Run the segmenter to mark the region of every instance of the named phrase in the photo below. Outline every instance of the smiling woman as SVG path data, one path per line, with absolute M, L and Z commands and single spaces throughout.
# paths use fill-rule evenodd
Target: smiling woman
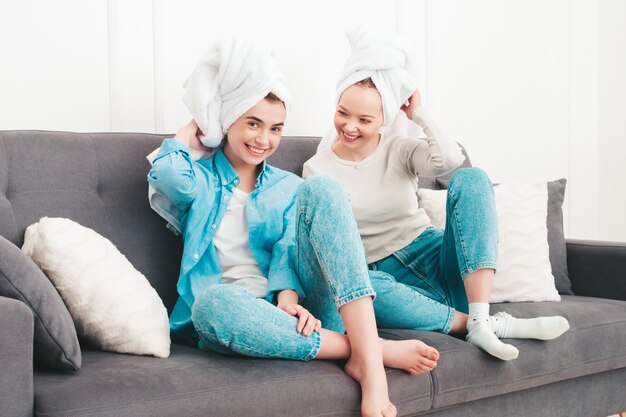
M 223 151 L 233 167 L 239 174 L 241 178 L 240 188 L 247 192 L 253 191 L 262 162 L 274 152 L 280 143 L 286 113 L 285 104 L 274 95 L 270 93 L 235 122 L 228 130 L 228 138 L 223 147 Z

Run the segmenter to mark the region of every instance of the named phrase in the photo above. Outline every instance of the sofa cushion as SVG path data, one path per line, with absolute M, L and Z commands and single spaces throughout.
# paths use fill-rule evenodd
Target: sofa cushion
M 547 236 L 549 248 L 549 255 L 552 273 L 558 293 L 564 295 L 574 295 L 571 282 L 569 276 L 567 262 L 567 253 L 563 224 L 563 213 L 562 208 L 564 201 L 567 180 L 563 178 L 561 179 L 547 182 L 548 195 L 547 218 Z M 447 189 L 448 180 L 444 178 L 436 178 L 436 187 L 433 189 Z
M 555 279 L 555 284 L 559 294 L 566 295 L 574 295 L 571 282 L 569 276 L 567 264 L 567 251 L 563 225 L 563 212 L 562 208 L 565 196 L 565 191 L 567 180 L 563 178 L 558 180 L 548 182 L 548 213 L 547 217 L 548 237 L 548 241 L 550 249 L 550 260 L 552 269 L 552 273 Z
M 548 208 L 548 188 L 542 179 L 530 179 L 501 184 L 494 188 L 498 228 L 498 247 L 497 272 L 494 278 L 490 298 L 490 303 L 505 302 L 536 301 L 559 301 L 560 297 L 555 286 L 555 279 L 552 273 L 548 240 L 547 216 Z M 434 227 L 444 230 L 446 222 L 446 208 L 447 190 L 437 190 L 419 189 L 418 194 L 420 205 L 425 211 Z
M 41 371 L 35 372 L 35 415 L 50 417 L 64 416 L 115 417 L 125 415 L 159 417 L 196 417 L 201 415 L 230 416 L 243 416 L 262 415 L 281 416 L 360 415 L 360 390 L 358 384 L 344 373 L 341 362 L 327 361 L 305 362 L 224 356 L 173 343 L 169 359 L 132 356 L 84 349 L 82 372 L 70 376 Z M 429 409 L 431 404 L 431 380 L 429 374 L 411 376 L 402 371 L 388 370 L 388 377 L 391 398 L 403 414 L 412 414 Z
M 105 350 L 116 352 L 167 357 L 170 349 L 170 331 L 167 311 L 157 293 L 147 280 L 110 241 L 96 232 L 69 219 L 43 217 L 40 221 L 29 226 L 26 230 L 22 251 L 34 261 L 47 275 L 66 304 L 82 340 L 87 340 L 92 346 Z
M 416 337 L 416 332 L 426 342 L 438 348 L 442 354 L 437 367 L 433 371 L 434 408 L 440 408 L 479 399 L 526 389 L 541 385 L 620 368 L 626 367 L 626 345 L 623 338 L 626 333 L 626 301 L 564 295 L 561 302 L 493 304 L 490 312 L 506 311 L 517 317 L 526 318 L 538 316 L 561 315 L 569 320 L 571 329 L 557 339 L 550 341 L 507 339 L 507 343 L 515 345 L 520 351 L 519 357 L 512 361 L 501 361 L 490 356 L 481 350 L 463 341 L 440 334 L 395 330 L 390 332 L 394 338 Z
M 0 295 L 21 301 L 32 310 L 34 317 L 33 351 L 35 363 L 55 369 L 64 370 L 78 370 L 81 366 L 81 352 L 77 335 L 71 316 L 60 296 L 52 284 L 42 271 L 12 243 L 0 235 Z

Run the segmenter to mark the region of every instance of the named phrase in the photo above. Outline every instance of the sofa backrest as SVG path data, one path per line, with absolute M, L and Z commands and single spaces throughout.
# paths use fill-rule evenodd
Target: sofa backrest
M 167 135 L 132 133 L 81 133 L 38 131 L 0 131 L 0 234 L 21 248 L 26 227 L 44 217 L 66 217 L 92 229 L 111 240 L 136 268 L 145 275 L 159 294 L 170 312 L 177 298 L 176 287 L 182 250 L 181 239 L 165 229 L 165 221 L 150 209 L 147 197 L 147 176 L 149 164 L 145 156 L 158 147 Z M 320 138 L 308 137 L 284 137 L 280 147 L 269 159 L 270 164 L 300 175 L 303 163 L 314 154 Z M 420 185 L 433 187 L 433 179 L 420 178 Z

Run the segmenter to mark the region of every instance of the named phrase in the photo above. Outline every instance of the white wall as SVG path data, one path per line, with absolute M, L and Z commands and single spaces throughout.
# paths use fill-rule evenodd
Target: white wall
M 315 2 L 232 0 L 228 2 L 197 0 L 92 0 L 0 2 L 0 121 L 0 129 L 49 129 L 53 130 L 173 132 L 190 117 L 180 99 L 183 81 L 207 47 L 225 33 L 260 37 L 273 45 L 296 102 L 284 132 L 288 135 L 322 135 L 330 124 L 335 82 L 349 50 L 344 32 L 360 23 L 375 23 L 396 31 L 410 39 L 419 68 L 417 76 L 426 105 L 452 135 L 467 146 L 474 164 L 485 168 L 496 182 L 539 175 L 548 179 L 569 178 L 566 205 L 566 232 L 569 237 L 626 240 L 626 222 L 621 220 L 620 211 L 626 204 L 626 165 L 621 161 L 626 155 L 626 78 L 626 3 L 622 0 L 471 0 L 323 0 Z

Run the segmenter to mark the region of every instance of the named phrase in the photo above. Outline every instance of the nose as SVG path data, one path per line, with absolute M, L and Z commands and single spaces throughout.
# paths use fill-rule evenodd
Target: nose
M 269 142 L 269 132 L 265 130 L 261 130 L 255 139 L 256 144 L 266 146 Z
M 348 120 L 344 126 L 344 130 L 348 133 L 352 133 L 356 132 L 356 122 L 352 120 Z

